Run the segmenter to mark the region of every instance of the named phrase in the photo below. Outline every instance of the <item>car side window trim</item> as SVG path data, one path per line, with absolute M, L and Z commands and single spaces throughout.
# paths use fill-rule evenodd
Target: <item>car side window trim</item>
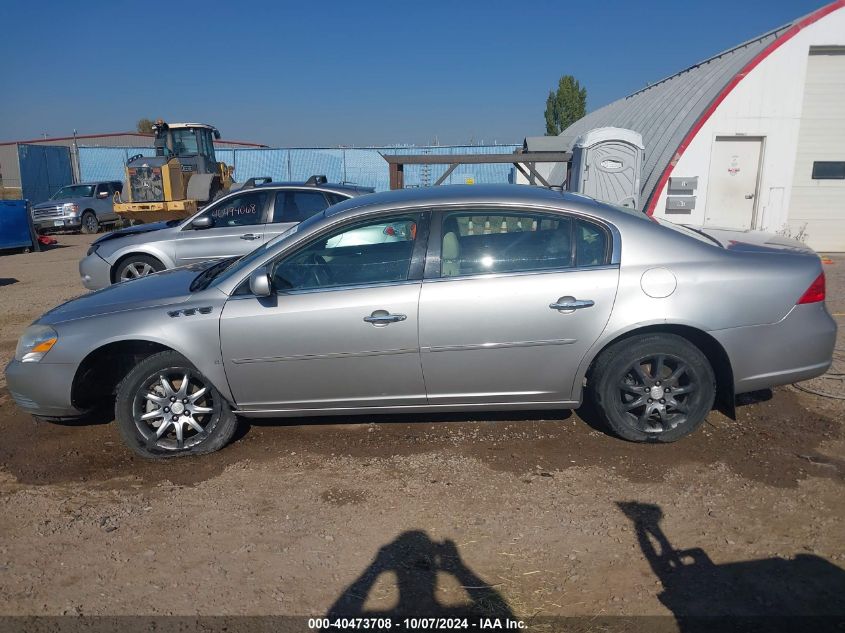
M 353 290 L 384 287 L 393 287 L 418 284 L 423 283 L 421 278 L 396 281 L 391 281 L 353 284 L 312 288 L 286 290 L 276 291 L 274 296 L 280 297 Z M 248 278 L 238 286 L 240 292 L 234 292 L 230 299 L 256 298 L 248 291 Z
M 425 278 L 423 283 L 436 283 L 458 281 L 465 281 L 483 279 L 493 279 L 511 277 L 524 277 L 550 274 L 583 273 L 605 270 L 616 270 L 620 268 L 620 264 L 611 263 L 610 264 L 582 267 L 548 268 L 535 270 L 503 272 L 495 272 L 479 274 L 469 274 L 443 277 Z
M 430 231 L 424 277 L 425 281 L 446 281 L 473 278 L 492 278 L 505 276 L 542 274 L 552 272 L 574 272 L 618 268 L 620 246 L 618 229 L 602 221 L 583 214 L 539 207 L 521 207 L 517 206 L 505 207 L 497 205 L 483 206 L 485 207 L 469 206 L 454 208 L 443 208 L 431 209 Z M 443 223 L 447 215 L 459 213 L 472 213 L 480 210 L 485 212 L 477 215 L 504 215 L 509 213 L 523 215 L 546 215 L 550 217 L 557 216 L 571 220 L 571 234 L 573 238 L 579 222 L 585 222 L 597 228 L 605 233 L 606 240 L 603 264 L 590 266 L 576 266 L 577 256 L 576 241 L 572 238 L 571 266 L 565 267 L 517 271 L 481 273 L 471 273 L 446 277 L 441 277 L 441 251 L 443 232 Z

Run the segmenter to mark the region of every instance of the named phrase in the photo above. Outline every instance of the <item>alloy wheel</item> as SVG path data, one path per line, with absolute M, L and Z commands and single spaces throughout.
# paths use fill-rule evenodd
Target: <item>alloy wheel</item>
M 120 277 L 121 281 L 142 277 L 156 272 L 154 268 L 147 262 L 133 262 L 126 266 L 121 273 Z
M 181 450 L 195 446 L 207 439 L 214 416 L 219 404 L 214 401 L 213 390 L 198 373 L 188 368 L 175 368 L 156 373 L 145 380 L 135 396 L 133 406 L 133 418 L 137 429 L 145 440 L 148 449 Z
M 96 233 L 98 228 L 98 222 L 96 218 L 93 214 L 89 213 L 84 218 L 86 230 L 90 233 Z
M 642 358 L 631 365 L 623 376 L 618 388 L 621 408 L 639 430 L 646 433 L 661 433 L 675 428 L 686 421 L 694 397 L 698 389 L 696 378 L 688 364 L 676 356 L 668 355 L 655 355 Z

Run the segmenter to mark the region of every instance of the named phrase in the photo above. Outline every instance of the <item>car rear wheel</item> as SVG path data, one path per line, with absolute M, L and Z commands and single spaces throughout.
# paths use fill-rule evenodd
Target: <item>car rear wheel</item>
M 116 281 L 125 281 L 136 278 L 146 276 L 150 274 L 164 270 L 166 268 L 160 261 L 153 257 L 139 254 L 130 256 L 121 262 L 115 275 Z
M 614 433 L 627 440 L 641 442 L 670 442 L 675 441 L 695 431 L 703 422 L 713 405 L 716 390 L 714 373 L 706 357 L 698 348 L 682 337 L 670 334 L 656 334 L 632 337 L 619 342 L 604 350 L 596 362 L 590 380 L 593 404 Z
M 123 440 L 134 452 L 146 458 L 162 458 L 210 453 L 220 449 L 230 441 L 237 427 L 237 419 L 228 404 L 210 382 L 184 356 L 168 350 L 149 357 L 137 365 L 119 385 L 115 408 L 116 419 Z
M 99 222 L 95 214 L 90 211 L 85 211 L 81 217 L 81 225 L 80 229 L 83 234 L 96 234 L 99 229 Z

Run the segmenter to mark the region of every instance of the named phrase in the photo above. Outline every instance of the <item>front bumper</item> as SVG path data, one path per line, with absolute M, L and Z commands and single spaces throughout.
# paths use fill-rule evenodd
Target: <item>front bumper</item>
M 810 379 L 825 373 L 831 365 L 837 330 L 836 323 L 827 311 L 824 302 L 796 306 L 781 321 L 771 324 L 727 329 L 710 332 L 723 347 L 729 356 L 734 376 L 735 392 L 739 394 Z
M 5 368 L 5 375 L 8 389 L 17 406 L 27 413 L 49 418 L 77 418 L 86 413 L 73 406 L 71 399 L 72 385 L 77 366 L 70 364 L 58 364 L 41 362 L 23 363 L 13 359 Z
M 43 218 L 33 219 L 33 223 L 37 231 L 42 233 L 51 230 L 58 230 L 56 231 L 81 228 L 81 220 L 79 216 L 62 216 L 64 217 Z
M 111 265 L 95 252 L 80 260 L 79 265 L 79 270 L 82 283 L 84 287 L 90 290 L 97 290 L 111 285 Z

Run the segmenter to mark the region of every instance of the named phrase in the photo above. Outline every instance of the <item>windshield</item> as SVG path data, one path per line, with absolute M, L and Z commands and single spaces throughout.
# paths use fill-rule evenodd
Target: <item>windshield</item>
M 70 185 L 61 188 L 48 199 L 54 200 L 81 197 L 92 197 L 93 195 L 94 185 Z
M 261 260 L 268 252 L 287 239 L 321 221 L 325 218 L 325 212 L 321 212 L 296 225 L 291 227 L 273 239 L 239 259 L 232 260 L 230 264 L 221 267 L 217 270 L 207 269 L 200 276 L 207 275 L 203 280 L 204 288 L 213 281 L 218 284 L 250 267 L 256 262 Z M 193 284 L 197 285 L 198 277 Z
M 175 154 L 180 155 L 197 154 L 199 153 L 195 131 L 189 128 L 183 129 L 171 129 L 172 136 L 173 150 Z

